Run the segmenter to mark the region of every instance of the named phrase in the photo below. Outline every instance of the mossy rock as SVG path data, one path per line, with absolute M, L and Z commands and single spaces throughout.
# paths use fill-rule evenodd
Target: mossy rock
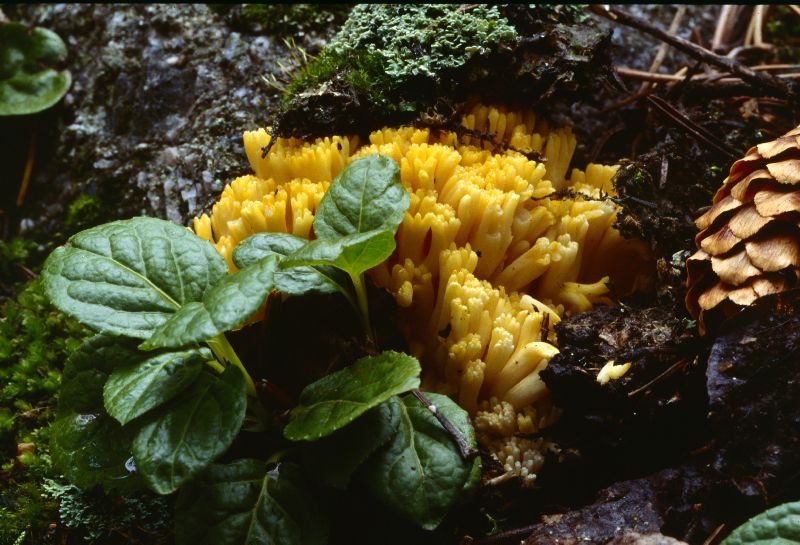
M 286 89 L 281 108 L 274 123 L 278 134 L 305 138 L 334 133 L 365 133 L 385 125 L 410 122 L 435 110 L 439 114 L 443 104 L 457 105 L 473 97 L 508 103 L 534 105 L 555 95 L 564 100 L 577 93 L 608 66 L 607 49 L 609 34 L 599 29 L 579 7 L 497 5 L 410 5 L 360 5 L 355 7 L 341 29 L 319 56 L 300 70 Z

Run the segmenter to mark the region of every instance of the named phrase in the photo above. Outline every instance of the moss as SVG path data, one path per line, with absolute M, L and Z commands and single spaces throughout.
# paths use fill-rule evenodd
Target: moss
M 419 76 L 438 78 L 442 71 L 459 67 L 475 56 L 485 55 L 504 41 L 510 42 L 516 39 L 516 31 L 500 14 L 496 7 L 477 6 L 470 10 L 463 10 L 457 5 L 359 5 L 353 9 L 347 21 L 328 46 L 327 53 L 316 61 L 321 67 L 310 66 L 301 74 L 304 84 L 290 87 L 292 91 L 312 86 L 330 78 L 330 68 L 334 60 L 354 59 L 360 65 L 354 66 L 354 71 L 363 71 L 356 80 L 370 79 L 382 82 Z
M 288 104 L 297 94 L 337 78 L 351 85 L 354 91 L 380 108 L 391 104 L 391 96 L 410 79 L 421 78 L 438 79 L 444 71 L 459 68 L 475 56 L 484 56 L 504 42 L 516 40 L 516 32 L 500 14 L 496 7 L 479 6 L 467 11 L 461 10 L 458 5 L 359 5 L 353 9 L 348 20 L 320 56 L 302 69 L 287 88 L 284 103 Z
M 391 106 L 390 96 L 394 93 L 397 83 L 395 79 L 389 77 L 384 71 L 381 57 L 368 51 L 361 51 L 344 54 L 327 49 L 315 61 L 304 67 L 292 81 L 288 87 L 284 96 L 284 103 L 288 104 L 297 94 L 322 82 L 339 78 L 344 82 L 350 84 L 355 92 L 361 95 L 369 97 L 373 103 L 382 107 Z
M 587 81 L 593 81 L 608 62 L 606 54 L 610 35 L 591 21 L 581 22 L 586 16 L 581 7 L 509 5 L 414 5 L 361 4 L 353 8 L 348 19 L 321 54 L 298 72 L 288 86 L 272 124 L 278 135 L 311 138 L 333 133 L 367 133 L 381 126 L 407 123 L 433 117 L 445 124 L 454 120 L 460 106 L 477 97 L 492 97 L 492 101 L 531 107 L 555 97 L 578 93 Z
M 89 195 L 84 194 L 77 197 L 69 206 L 65 226 L 68 235 L 70 235 L 87 228 L 101 223 L 104 218 L 104 209 L 102 201 L 99 198 Z
M 45 495 L 40 482 L 52 473 L 48 458 L 39 456 L 34 460 L 29 460 L 25 467 L 5 467 L 2 474 L 3 494 L 0 498 L 0 545 L 10 545 L 18 543 L 40 543 L 58 517 L 58 501 Z
M 351 8 L 350 4 L 331 4 L 327 5 L 305 4 L 249 4 L 244 7 L 243 12 L 244 17 L 260 25 L 265 33 L 276 36 L 295 36 L 304 34 L 308 32 L 320 32 L 332 26 L 338 26 L 345 20 Z
M 54 398 L 60 383 L 60 374 L 63 363 L 79 344 L 87 332 L 84 328 L 52 307 L 44 296 L 40 281 L 35 280 L 20 292 L 16 300 L 8 300 L 0 310 L 0 385 L 0 452 L 5 463 L 0 472 L 0 545 L 14 543 L 23 531 L 29 536 L 40 533 L 57 518 L 56 511 L 57 503 L 42 496 L 41 480 L 52 472 L 47 451 L 47 426 L 52 419 L 54 410 Z M 20 457 L 20 463 L 15 460 L 19 443 L 34 443 L 35 450 Z
M 8 289 L 13 289 L 13 287 L 23 281 L 27 277 L 22 267 L 26 264 L 32 251 L 36 248 L 36 244 L 20 237 L 16 237 L 7 242 L 0 240 L 0 284 L 4 285 Z

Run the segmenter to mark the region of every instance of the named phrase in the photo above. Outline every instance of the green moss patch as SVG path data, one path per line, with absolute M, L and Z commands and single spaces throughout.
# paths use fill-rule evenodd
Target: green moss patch
M 305 138 L 334 133 L 366 133 L 384 125 L 410 122 L 440 105 L 458 104 L 470 98 L 487 96 L 499 102 L 516 101 L 528 105 L 559 92 L 573 92 L 603 65 L 608 35 L 587 19 L 582 7 L 454 5 L 380 5 L 364 4 L 354 7 L 348 19 L 319 56 L 304 66 L 288 85 L 274 125 L 279 135 Z

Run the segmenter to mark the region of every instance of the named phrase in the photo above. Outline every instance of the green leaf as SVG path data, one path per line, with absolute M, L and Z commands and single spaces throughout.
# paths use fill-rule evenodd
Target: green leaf
M 355 470 L 377 449 L 390 439 L 399 425 L 401 411 L 399 398 L 393 397 L 387 401 L 365 413 L 352 423 L 329 436 L 303 446 L 302 454 L 305 468 L 313 477 L 323 484 L 342 490 L 346 489 Z
M 800 544 L 800 502 L 784 503 L 752 518 L 736 529 L 723 541 L 721 545 L 787 545 Z
M 298 266 L 321 265 L 330 265 L 346 272 L 352 277 L 357 276 L 387 259 L 392 254 L 396 245 L 393 232 L 388 230 L 370 231 L 341 237 L 337 240 L 313 240 L 300 249 L 283 260 L 280 264 L 281 269 L 285 269 Z
M 129 365 L 141 360 L 141 354 L 129 340 L 101 334 L 87 340 L 72 354 L 65 364 L 59 398 L 57 419 L 51 426 L 51 456 L 56 467 L 72 482 L 85 488 L 101 484 L 109 488 L 131 489 L 141 485 L 131 454 L 132 430 L 124 429 L 104 412 L 103 405 L 103 386 L 109 375 L 118 366 Z
M 189 389 L 171 402 L 154 411 L 134 439 L 133 446 L 134 459 L 147 484 L 157 493 L 166 494 L 173 492 L 204 469 L 228 448 L 238 433 L 244 419 L 246 407 L 245 380 L 239 368 L 229 366 L 220 377 L 207 373 L 202 373 Z
M 448 512 L 474 484 L 474 478 L 480 459 L 465 463 L 450 436 L 433 415 L 414 397 L 410 395 L 402 399 L 400 423 L 394 439 L 364 464 L 364 476 L 367 486 L 377 498 L 414 521 L 423 528 L 430 530 L 435 529 Z M 430 393 L 426 395 L 437 408 L 464 436 L 472 447 L 476 446 L 475 435 L 466 412 L 446 396 Z
M 410 202 L 409 195 L 400 181 L 400 170 L 396 163 L 387 156 L 371 155 L 351 162 L 335 179 L 319 204 L 313 225 L 315 234 L 318 239 L 335 240 L 342 236 L 376 230 L 388 230 L 393 234 L 401 222 Z
M 59 102 L 71 85 L 71 75 L 69 71 L 58 71 L 49 66 L 61 63 L 65 58 L 67 53 L 65 45 L 58 35 L 49 30 L 38 27 L 29 29 L 26 25 L 19 23 L 0 23 L 0 116 L 32 114 L 46 109 Z
M 419 386 L 420 365 L 416 359 L 406 354 L 390 351 L 386 351 L 377 356 L 361 358 L 351 366 L 326 376 L 306 387 L 301 393 L 298 406 L 292 412 L 292 418 L 284 430 L 284 436 L 292 441 L 315 440 L 322 438 L 345 426 L 370 409 L 379 405 L 394 395 L 406 392 Z
M 108 413 L 123 425 L 170 400 L 186 388 L 196 379 L 203 368 L 203 364 L 214 356 L 206 349 L 179 352 L 167 352 L 154 355 L 141 353 L 140 361 L 135 364 L 118 368 L 112 372 L 105 384 L 103 391 L 104 404 Z
M 292 464 L 283 462 L 268 472 L 266 462 L 255 460 L 239 460 L 230 464 L 211 466 L 200 479 L 193 481 L 180 493 L 176 507 L 176 544 L 183 545 L 321 545 L 327 543 L 327 518 L 316 501 L 299 468 Z
M 117 368 L 136 364 L 141 361 L 144 355 L 136 347 L 136 343 L 126 339 L 104 334 L 99 334 L 87 340 L 67 359 L 62 376 L 58 407 L 59 413 L 97 413 L 104 412 L 103 395 L 103 387 L 110 374 Z
M 274 232 L 263 232 L 249 236 L 237 245 L 233 253 L 233 261 L 238 268 L 242 269 L 252 265 L 264 258 L 271 255 L 275 255 L 283 258 L 298 250 L 308 243 L 308 239 L 286 233 Z
M 156 330 L 140 347 L 145 350 L 156 348 L 176 348 L 207 341 L 228 330 L 234 329 L 248 320 L 261 306 L 272 289 L 277 260 L 276 256 L 269 256 L 252 265 L 226 277 L 206 292 L 201 302 L 194 302 L 186 304 Z
M 277 270 L 275 274 L 275 288 L 281 292 L 290 295 L 302 295 L 308 293 L 325 293 L 346 292 L 348 284 L 347 277 L 340 271 L 332 267 L 321 266 L 317 267 L 302 266 L 293 268 L 289 270 Z M 278 255 L 281 259 L 297 251 L 308 243 L 307 239 L 284 233 L 274 233 L 270 232 L 252 235 L 241 242 L 234 251 L 233 260 L 237 267 L 244 268 L 269 255 Z
M 50 451 L 54 464 L 66 477 L 69 481 L 83 488 L 87 488 L 100 484 L 108 488 L 134 489 L 141 485 L 131 453 L 132 429 L 124 428 L 105 413 L 69 413 L 60 415 L 51 427 L 51 446 Z
M 227 264 L 209 243 L 183 228 L 168 221 L 140 217 L 128 220 L 112 222 L 80 232 L 71 238 L 68 245 L 56 249 L 44 263 L 42 275 L 48 296 L 59 309 L 98 331 L 138 338 L 147 338 L 184 304 L 201 300 L 205 291 L 227 275 Z

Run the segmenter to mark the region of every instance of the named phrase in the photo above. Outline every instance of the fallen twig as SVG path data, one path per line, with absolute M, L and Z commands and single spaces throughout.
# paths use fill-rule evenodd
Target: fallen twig
M 724 69 L 750 83 L 771 91 L 783 97 L 787 97 L 793 94 L 785 82 L 765 72 L 758 72 L 735 60 L 715 53 L 680 37 L 671 35 L 647 21 L 623 11 L 616 9 L 607 10 L 599 5 L 593 5 L 589 8 L 595 13 L 609 19 L 632 27 L 654 36 L 670 44 L 679 50 L 695 58 Z
M 277 127 L 269 127 L 265 130 L 270 137 L 269 142 L 262 149 L 262 154 L 261 158 L 264 159 L 267 155 L 276 142 L 277 136 Z
M 704 128 L 685 116 L 666 101 L 656 96 L 648 96 L 647 100 L 676 124 L 707 145 L 728 156 L 733 160 L 737 158 L 741 155 L 738 151 L 725 144 L 720 142 L 710 133 Z
M 470 447 L 462 434 L 437 408 L 419 389 L 412 389 L 411 392 L 423 405 L 428 410 L 429 410 L 450 435 L 453 441 L 457 446 L 461 456 L 466 461 L 472 460 L 478 455 L 478 451 Z
M 513 540 L 516 542 L 527 538 L 538 525 L 539 524 L 534 524 L 497 533 L 486 537 L 479 539 L 473 541 L 473 545 L 495 545 Z
M 669 50 L 669 45 L 667 42 L 663 42 L 660 47 L 650 66 L 650 73 L 656 73 L 661 66 Z M 681 5 L 678 8 L 669 27 L 668 32 L 670 35 L 674 35 L 678 32 L 682 20 L 686 11 L 686 6 Z M 651 81 L 644 81 L 639 89 L 640 93 L 654 86 Z
M 35 158 L 35 153 L 36 143 L 35 141 L 36 135 L 34 131 L 29 145 L 27 157 L 22 180 L 16 201 L 16 206 L 21 208 L 24 203 L 32 172 L 32 170 Z
M 676 109 L 675 107 L 659 97 L 653 95 L 649 95 L 645 97 L 653 106 L 664 114 L 678 126 L 688 132 L 694 137 L 708 146 L 731 158 L 732 160 L 737 158 L 741 155 L 738 151 L 723 143 L 719 142 L 715 136 Z M 615 72 L 612 72 L 609 81 L 623 92 L 630 94 L 630 92 L 621 81 Z

